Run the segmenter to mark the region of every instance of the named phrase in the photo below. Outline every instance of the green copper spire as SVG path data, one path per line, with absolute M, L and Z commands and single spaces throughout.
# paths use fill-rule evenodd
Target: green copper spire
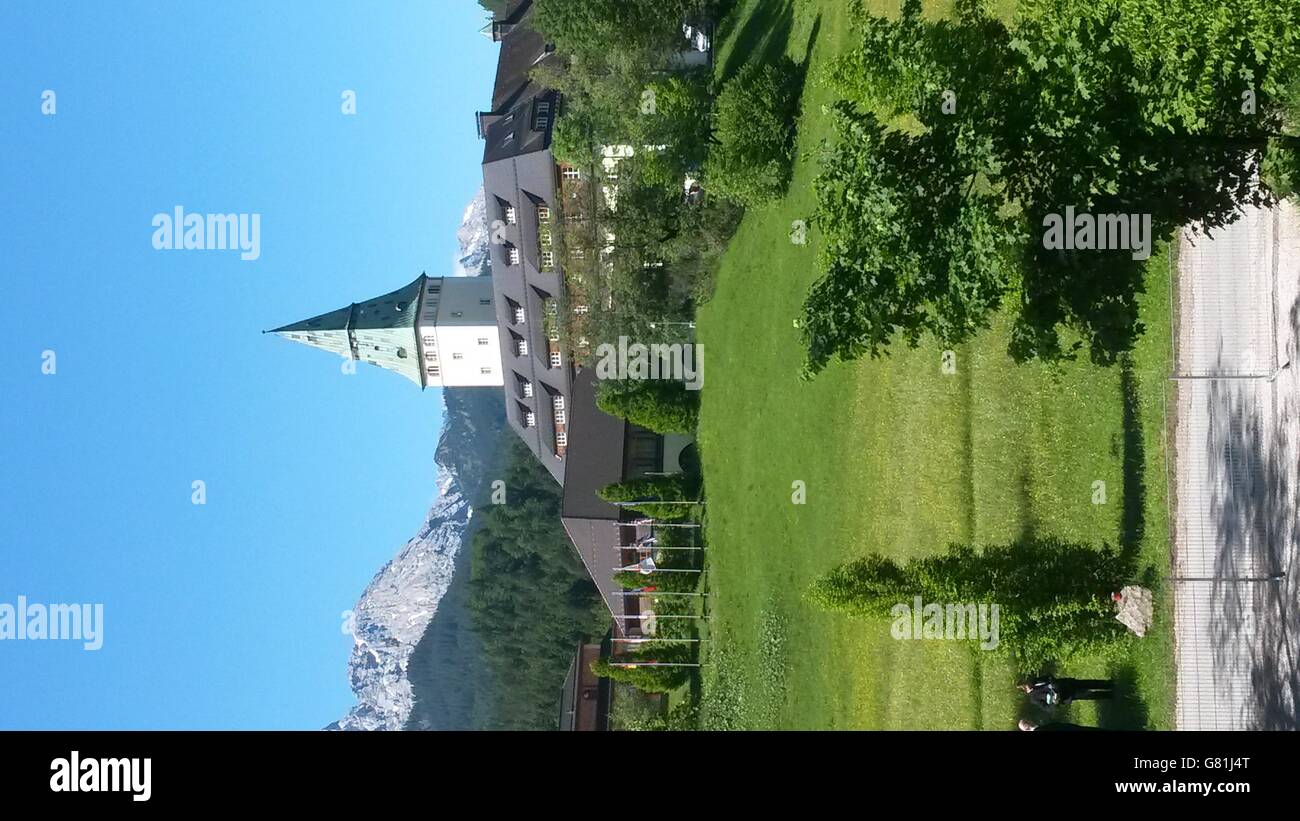
M 399 373 L 421 386 L 425 385 L 419 362 L 419 346 L 417 323 L 426 276 L 422 274 L 415 281 L 393 292 L 269 331 L 296 342 L 314 347 L 348 359 L 367 362 Z

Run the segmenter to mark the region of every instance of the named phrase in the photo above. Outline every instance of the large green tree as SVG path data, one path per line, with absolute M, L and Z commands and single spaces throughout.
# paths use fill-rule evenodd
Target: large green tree
M 560 50 L 569 54 L 588 56 L 602 55 L 614 50 L 635 52 L 642 56 L 665 54 L 679 44 L 685 45 L 682 30 L 683 19 L 699 5 L 698 0 L 536 0 L 533 25 L 557 45 Z
M 823 276 L 809 296 L 802 325 L 808 346 L 807 373 L 819 372 L 832 359 L 884 354 L 895 338 L 914 345 L 926 332 L 946 343 L 959 343 L 987 324 L 993 312 L 1009 300 L 1019 309 L 1010 352 L 1018 358 L 1070 356 L 1084 344 L 1094 361 L 1110 363 L 1135 340 L 1142 267 L 1126 249 L 1067 254 L 1043 249 L 1043 219 L 1071 205 L 1079 213 L 1151 214 L 1152 233 L 1161 238 L 1184 223 L 1209 232 L 1234 220 L 1243 204 L 1268 204 L 1275 195 L 1256 181 L 1260 166 L 1282 123 L 1276 92 L 1297 66 L 1298 1 L 1248 0 L 1234 7 L 1198 0 L 1026 0 L 1012 27 L 990 18 L 976 0 L 961 0 L 954 20 L 925 21 L 918 0 L 907 0 L 899 20 L 863 16 L 857 21 L 862 45 L 836 64 L 828 75 L 847 100 L 835 108 L 839 142 L 826 148 L 815 218 L 829 239 L 822 257 Z

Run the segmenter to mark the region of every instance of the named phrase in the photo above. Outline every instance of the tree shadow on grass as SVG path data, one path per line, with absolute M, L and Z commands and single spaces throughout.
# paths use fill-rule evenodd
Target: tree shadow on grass
M 747 62 L 774 63 L 785 53 L 793 27 L 794 13 L 793 0 L 758 0 L 733 40 L 719 78 L 724 82 L 732 78 Z
M 1109 675 L 1114 684 L 1114 698 L 1097 701 L 1098 725 L 1105 729 L 1124 730 L 1140 730 L 1147 729 L 1149 724 L 1149 711 L 1145 702 L 1140 696 L 1135 669 L 1130 663 L 1111 665 Z

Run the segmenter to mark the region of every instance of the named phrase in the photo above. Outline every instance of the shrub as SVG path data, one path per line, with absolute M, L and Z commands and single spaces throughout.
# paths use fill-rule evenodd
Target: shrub
M 980 550 L 964 545 L 953 545 L 947 553 L 909 560 L 904 566 L 875 553 L 841 566 L 814 583 L 808 597 L 826 608 L 863 616 L 892 618 L 895 604 L 910 604 L 917 595 L 927 604 L 987 603 L 999 605 L 999 644 L 996 649 L 1016 659 L 1028 669 L 1054 660 L 1063 660 L 1082 652 L 1098 652 L 1125 635 L 1124 628 L 1113 617 L 1113 605 L 1108 595 L 1122 586 L 1129 569 L 1113 552 L 1051 540 L 1034 540 Z
M 669 380 L 640 380 L 620 383 L 602 382 L 597 398 L 598 408 L 611 415 L 619 417 L 658 433 L 691 433 L 696 429 L 700 404 L 698 391 L 688 390 L 683 382 Z
M 604 658 L 594 660 L 591 664 L 591 670 L 598 676 L 627 683 L 647 692 L 668 692 L 684 684 L 689 676 L 689 668 L 677 667 L 617 667 Z M 689 661 L 689 657 L 665 648 L 640 658 L 641 661 Z M 627 661 L 637 661 L 635 657 Z
M 717 99 L 714 138 L 716 142 L 704 166 L 704 181 L 708 190 L 746 206 L 758 205 L 781 196 L 788 186 L 792 165 L 795 109 L 797 102 L 799 68 L 788 58 L 783 58 L 778 64 L 748 64 L 738 75 L 724 86 Z

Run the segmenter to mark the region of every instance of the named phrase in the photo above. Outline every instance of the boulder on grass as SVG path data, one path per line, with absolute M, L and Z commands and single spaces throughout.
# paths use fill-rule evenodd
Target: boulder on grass
M 1153 595 L 1150 589 L 1134 585 L 1123 587 L 1114 597 L 1116 604 L 1116 618 L 1137 636 L 1144 637 L 1152 624 L 1153 618 Z

